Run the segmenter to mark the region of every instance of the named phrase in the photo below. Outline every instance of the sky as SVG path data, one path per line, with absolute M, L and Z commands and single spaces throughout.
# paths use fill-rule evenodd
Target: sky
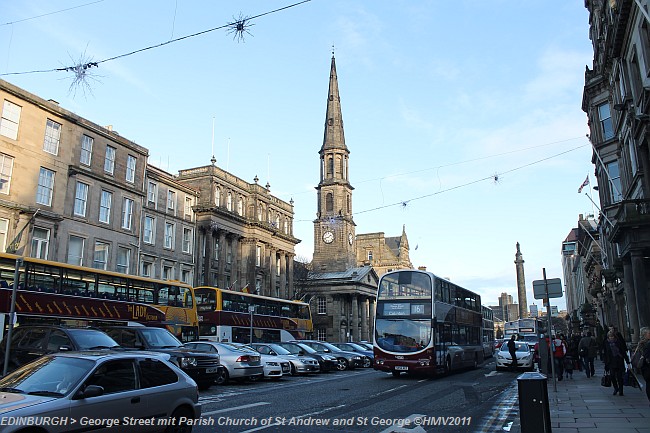
M 346 144 L 350 152 L 350 182 L 354 188 L 352 202 L 357 234 L 382 232 L 388 237 L 407 231 L 411 262 L 480 294 L 485 305 L 496 305 L 502 291 L 518 297 L 514 258 L 519 241 L 524 261 L 528 304 L 533 303 L 533 279 L 562 278 L 561 245 L 581 215 L 597 214 L 598 209 L 584 192 L 576 192 L 587 176 L 595 186 L 586 114 L 581 109 L 585 67 L 593 65 L 587 11 L 580 0 L 459 0 L 455 1 L 349 0 L 218 0 L 29 0 L 20 2 L 0 0 L 0 78 L 103 126 L 111 125 L 120 135 L 150 150 L 150 163 L 170 172 L 209 164 L 213 154 L 220 167 L 251 183 L 256 175 L 280 199 L 294 202 L 297 259 L 312 259 L 320 149 L 323 138 L 331 56 L 335 52 Z M 96 61 L 79 83 L 71 71 L 52 71 Z M 243 32 L 234 31 L 232 24 L 242 20 Z M 550 302 L 565 309 L 563 297 Z

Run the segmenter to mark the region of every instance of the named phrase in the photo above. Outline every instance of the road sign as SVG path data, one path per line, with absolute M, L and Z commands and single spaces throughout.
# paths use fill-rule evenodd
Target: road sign
M 533 280 L 533 291 L 535 299 L 556 298 L 563 296 L 562 285 L 561 281 L 558 277 L 554 279 L 540 280 Z

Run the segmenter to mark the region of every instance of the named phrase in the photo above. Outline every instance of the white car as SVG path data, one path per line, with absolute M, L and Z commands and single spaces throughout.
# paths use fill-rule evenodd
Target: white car
M 255 348 L 245 344 L 237 343 L 222 343 L 225 344 L 229 344 L 242 350 L 244 350 L 261 357 L 261 361 L 263 368 L 263 377 L 276 380 L 280 379 L 284 375 L 291 375 L 291 364 L 289 361 L 280 359 L 274 356 L 262 354 L 255 349 Z
M 305 356 L 298 356 L 293 354 L 283 347 L 273 343 L 253 343 L 251 346 L 260 353 L 265 356 L 270 356 L 290 362 L 291 366 L 291 375 L 301 374 L 316 373 L 320 372 L 320 366 L 317 360 L 313 358 Z
M 534 363 L 534 353 L 525 341 L 515 341 L 517 364 L 515 369 L 523 369 L 532 370 Z M 507 342 L 504 342 L 496 354 L 496 371 L 503 370 L 512 369 L 512 359 L 507 346 Z

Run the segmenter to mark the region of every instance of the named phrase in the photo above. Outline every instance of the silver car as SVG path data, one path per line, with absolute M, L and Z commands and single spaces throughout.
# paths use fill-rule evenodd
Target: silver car
M 281 378 L 284 375 L 291 375 L 291 363 L 287 360 L 282 359 L 258 352 L 255 348 L 247 344 L 235 343 L 223 343 L 226 344 L 230 344 L 240 349 L 250 351 L 251 354 L 260 355 L 264 373 L 262 377 L 276 380 Z
M 522 341 L 515 342 L 516 348 L 517 365 L 512 367 L 512 358 L 510 354 L 506 343 L 502 344 L 499 350 L 496 354 L 496 370 L 516 369 L 520 368 L 523 369 L 532 370 L 534 363 L 534 353 L 526 342 Z
M 250 345 L 261 354 L 274 357 L 290 362 L 291 368 L 290 374 L 292 375 L 314 373 L 320 372 L 320 367 L 318 361 L 313 358 L 305 356 L 296 356 L 283 347 L 273 343 L 254 343 Z
M 217 378 L 217 384 L 222 385 L 228 383 L 231 379 L 242 380 L 250 379 L 254 380 L 262 378 L 264 373 L 260 355 L 235 347 L 230 344 L 211 341 L 195 341 L 184 344 L 184 347 L 200 352 L 217 353 L 220 355 L 220 362 L 225 368 L 222 375 Z
M 86 351 L 82 352 L 64 352 L 47 355 L 21 367 L 0 380 L 0 411 L 3 421 L 0 433 L 24 432 L 28 420 L 38 419 L 38 432 L 49 433 L 90 430 L 98 432 L 162 432 L 172 425 L 177 426 L 175 431 L 188 433 L 201 414 L 201 406 L 198 402 L 198 391 L 196 383 L 180 369 L 165 359 L 167 355 L 141 351 Z

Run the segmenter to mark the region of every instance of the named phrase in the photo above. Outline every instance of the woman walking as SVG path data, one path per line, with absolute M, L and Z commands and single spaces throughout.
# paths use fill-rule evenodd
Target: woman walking
M 625 364 L 629 364 L 629 359 L 627 355 L 627 349 L 624 343 L 619 339 L 614 330 L 610 330 L 607 335 L 607 339 L 604 344 L 605 367 L 610 373 L 614 390 L 613 395 L 620 394 L 618 395 L 623 396 L 623 373 L 625 369 Z
M 640 353 L 643 360 L 640 369 L 642 376 L 645 381 L 646 395 L 650 401 L 650 327 L 643 327 L 640 331 L 640 336 L 641 338 L 637 349 Z

